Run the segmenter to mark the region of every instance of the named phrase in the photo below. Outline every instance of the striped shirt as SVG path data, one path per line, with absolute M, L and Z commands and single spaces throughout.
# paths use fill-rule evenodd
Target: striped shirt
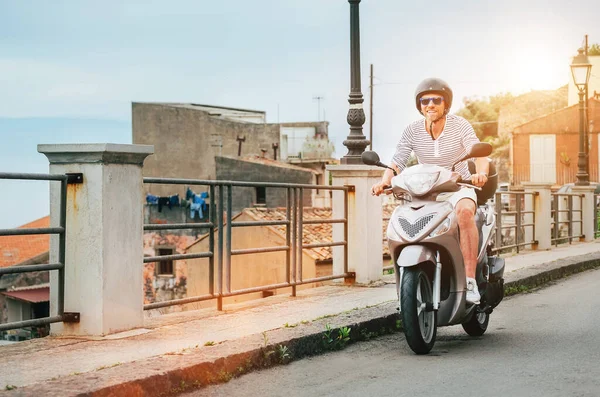
M 453 163 L 465 156 L 474 144 L 480 142 L 468 121 L 459 116 L 447 114 L 444 128 L 438 139 L 434 140 L 425 128 L 425 119 L 418 120 L 407 126 L 398 143 L 392 161 L 401 172 L 413 150 L 419 163 L 437 165 L 451 170 Z M 462 179 L 471 179 L 466 160 L 455 165 L 455 171 L 460 172 Z

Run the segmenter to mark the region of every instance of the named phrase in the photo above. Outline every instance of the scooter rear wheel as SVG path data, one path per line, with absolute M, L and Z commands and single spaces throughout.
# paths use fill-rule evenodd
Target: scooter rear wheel
M 490 315 L 483 311 L 482 312 L 480 307 L 476 307 L 473 312 L 469 320 L 462 324 L 463 328 L 469 336 L 480 336 L 484 334 L 487 329 L 489 321 Z
M 432 306 L 433 300 L 432 285 L 426 273 L 417 267 L 404 268 L 401 284 L 401 308 L 402 324 L 408 345 L 417 354 L 426 354 L 430 352 L 435 342 L 437 327 L 437 312 L 433 310 Z

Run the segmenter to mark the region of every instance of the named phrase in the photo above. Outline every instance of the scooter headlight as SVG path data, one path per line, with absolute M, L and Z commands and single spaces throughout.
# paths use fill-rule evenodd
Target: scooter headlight
M 430 233 L 429 237 L 435 237 L 447 232 L 450 228 L 451 223 L 449 218 L 447 218 Z
M 404 176 L 404 183 L 411 193 L 418 196 L 426 194 L 434 185 L 437 181 L 439 177 L 439 171 L 434 173 L 418 173 L 410 175 Z

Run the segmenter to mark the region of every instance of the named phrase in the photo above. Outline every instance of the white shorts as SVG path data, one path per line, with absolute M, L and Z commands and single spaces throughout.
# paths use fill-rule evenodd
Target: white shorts
M 447 201 L 455 208 L 459 200 L 466 198 L 471 199 L 477 205 L 477 198 L 476 194 L 475 189 L 468 187 L 462 187 L 459 191 L 453 193 L 443 194 L 439 194 L 437 201 Z

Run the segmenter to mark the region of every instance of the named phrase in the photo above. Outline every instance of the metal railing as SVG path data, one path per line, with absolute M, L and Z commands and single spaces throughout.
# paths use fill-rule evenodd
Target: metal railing
M 560 186 L 575 181 L 578 170 L 576 166 L 574 167 L 567 166 L 561 163 L 556 164 L 539 164 L 535 165 L 525 164 L 512 164 L 512 185 L 520 185 L 524 182 L 533 181 L 547 181 L 549 178 L 553 184 Z M 590 162 L 588 172 L 590 181 L 598 181 L 599 168 L 597 163 Z
M 518 254 L 522 246 L 537 244 L 535 229 L 535 214 L 534 210 L 525 210 L 525 199 L 529 198 L 532 202 L 537 193 L 532 192 L 504 191 L 495 193 L 496 222 L 495 235 L 495 244 L 492 253 L 500 253 L 515 249 Z M 531 228 L 531 239 L 525 242 L 525 228 Z
M 594 194 L 593 197 L 595 205 L 594 206 L 594 238 L 596 238 L 600 237 L 600 227 L 599 223 L 600 219 L 600 194 Z
M 583 213 L 582 209 L 583 205 L 584 195 L 571 193 L 552 193 L 552 205 L 551 209 L 552 223 L 552 233 L 551 242 L 556 246 L 562 243 L 567 243 L 571 244 L 573 239 L 583 238 Z M 574 199 L 578 199 L 579 209 L 574 209 Z M 579 228 L 574 228 L 574 224 L 579 224 Z M 579 213 L 578 220 L 573 216 Z M 566 200 L 566 206 L 561 204 L 561 200 L 564 204 Z M 574 234 L 576 229 L 578 229 L 578 234 Z
M 216 299 L 218 311 L 223 309 L 223 298 L 263 291 L 292 287 L 292 296 L 296 296 L 296 287 L 300 285 L 343 278 L 351 278 L 355 275 L 348 271 L 348 192 L 353 190 L 353 186 L 334 186 L 280 183 L 232 181 L 219 181 L 144 177 L 144 184 L 158 184 L 200 186 L 209 186 L 209 213 L 208 222 L 200 223 L 156 224 L 144 224 L 144 231 L 191 229 L 208 229 L 208 251 L 199 253 L 190 253 L 145 257 L 143 263 L 158 262 L 162 260 L 173 260 L 208 258 L 208 294 L 145 304 L 143 310 L 148 310 L 209 300 Z M 232 221 L 232 191 L 234 187 L 257 187 L 286 189 L 286 217 L 282 220 L 252 221 L 246 222 Z M 285 259 L 286 278 L 285 282 L 236 290 L 232 290 L 231 285 L 232 270 L 231 257 L 235 255 L 243 255 L 269 252 L 286 252 Z M 342 190 L 344 197 L 344 218 L 338 219 L 303 219 L 303 204 L 304 189 Z M 342 246 L 344 259 L 343 273 L 326 276 L 303 279 L 302 249 Z M 232 250 L 232 228 L 250 226 L 285 226 L 286 244 L 282 246 Z M 320 224 L 340 223 L 344 225 L 344 240 L 327 243 L 303 244 L 303 225 Z M 215 255 L 218 261 L 215 265 Z
M 0 331 L 45 325 L 60 322 L 79 322 L 79 313 L 64 313 L 65 271 L 66 206 L 67 188 L 67 183 L 77 183 L 78 177 L 81 181 L 81 174 L 69 174 L 63 175 L 41 174 L 11 173 L 0 173 L 0 179 L 16 180 L 58 181 L 61 183 L 59 227 L 37 228 L 0 229 L 0 236 L 36 235 L 45 234 L 59 234 L 59 243 L 58 262 L 54 263 L 20 266 L 13 266 L 0 268 L 0 278 L 2 275 L 57 270 L 58 272 L 57 314 L 58 315 L 28 320 L 4 323 L 0 324 Z

